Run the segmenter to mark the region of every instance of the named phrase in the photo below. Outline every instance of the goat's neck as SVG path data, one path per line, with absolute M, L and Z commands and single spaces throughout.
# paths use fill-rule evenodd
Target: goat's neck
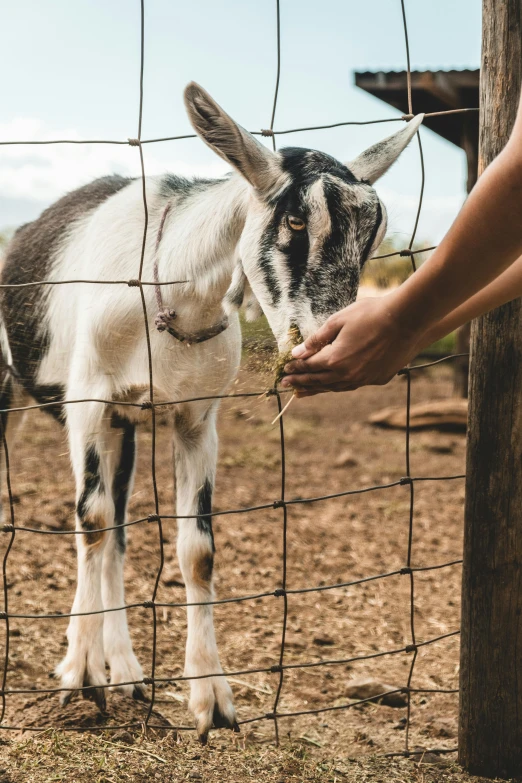
M 165 224 L 165 228 L 158 252 L 160 275 L 169 279 L 181 279 L 191 281 L 186 285 L 177 287 L 176 298 L 190 299 L 193 304 L 195 298 L 205 303 L 205 311 L 219 305 L 228 287 L 237 256 L 237 246 L 244 227 L 249 197 L 249 186 L 240 176 L 233 176 L 228 179 L 217 181 L 195 192 L 177 205 L 174 199 Z

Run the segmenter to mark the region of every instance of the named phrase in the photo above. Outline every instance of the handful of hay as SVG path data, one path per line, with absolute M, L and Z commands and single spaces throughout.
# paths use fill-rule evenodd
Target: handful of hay
M 292 348 L 304 341 L 298 326 L 294 325 L 291 325 L 288 332 L 291 347 L 284 352 L 279 354 L 274 365 L 274 371 L 275 375 L 274 380 L 274 387 L 277 387 L 285 374 L 284 369 L 285 365 L 292 359 Z

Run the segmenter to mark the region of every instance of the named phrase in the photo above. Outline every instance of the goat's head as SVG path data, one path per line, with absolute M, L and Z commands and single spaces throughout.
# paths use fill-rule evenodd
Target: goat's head
M 189 117 L 195 130 L 208 146 L 235 168 L 251 185 L 246 220 L 239 247 L 242 268 L 236 276 L 228 297 L 229 305 L 241 305 L 241 282 L 245 275 L 276 337 L 280 350 L 288 347 L 290 326 L 297 326 L 304 339 L 312 333 L 332 314 L 355 300 L 362 266 L 384 237 L 387 221 L 386 211 L 372 185 L 390 167 L 410 141 L 424 117 L 419 114 L 398 132 L 370 148 L 346 165 L 324 153 L 304 148 L 286 148 L 274 154 L 239 125 L 198 84 L 190 83 L 185 90 L 185 101 Z

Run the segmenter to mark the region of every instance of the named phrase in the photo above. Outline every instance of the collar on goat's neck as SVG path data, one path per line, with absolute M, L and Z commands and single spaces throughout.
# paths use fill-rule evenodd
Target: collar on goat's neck
M 164 305 L 159 277 L 158 258 L 158 253 L 163 234 L 166 221 L 172 206 L 170 200 L 164 208 L 161 218 L 155 243 L 153 269 L 154 288 L 158 308 L 158 312 L 155 318 L 155 325 L 158 331 L 166 331 L 177 340 L 188 344 L 205 342 L 226 330 L 229 324 L 228 316 L 224 313 L 219 321 L 207 328 L 193 332 L 187 332 L 176 326 L 174 322 L 177 317 L 176 310 Z M 214 229 L 218 235 L 230 234 L 230 245 L 237 243 L 244 220 L 240 216 L 244 202 L 244 195 L 241 187 L 237 187 L 239 183 L 235 176 L 229 180 L 222 183 L 230 186 L 231 203 L 227 203 L 226 199 L 220 203 L 228 210 L 228 215 L 223 216 L 223 224 L 227 225 L 227 230 L 223 233 L 223 225 L 215 226 Z M 235 236 L 234 228 L 237 228 L 238 237 Z M 197 207 L 197 202 L 193 205 Z

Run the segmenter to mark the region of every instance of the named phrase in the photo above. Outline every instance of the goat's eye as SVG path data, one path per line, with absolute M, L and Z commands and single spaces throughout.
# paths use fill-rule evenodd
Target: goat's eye
M 287 215 L 287 222 L 290 228 L 295 231 L 303 231 L 306 227 L 305 221 L 298 217 L 291 215 Z

